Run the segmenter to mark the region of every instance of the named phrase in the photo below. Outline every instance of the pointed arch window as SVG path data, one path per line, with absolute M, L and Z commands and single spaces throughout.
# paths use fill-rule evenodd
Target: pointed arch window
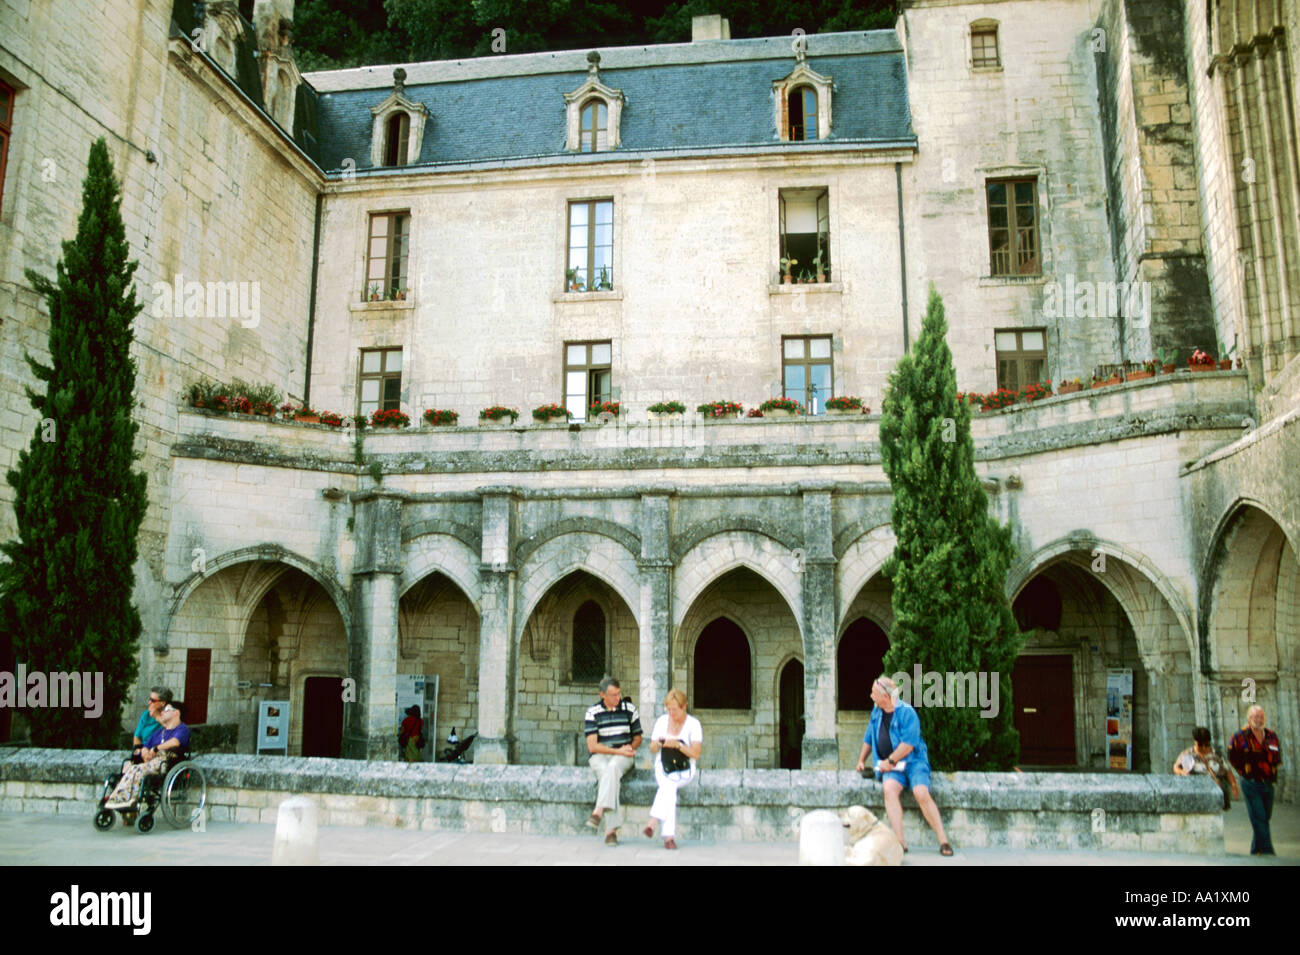
M 598 603 L 588 600 L 579 607 L 574 615 L 572 633 L 571 673 L 573 682 L 597 682 L 607 673 L 606 649 L 606 618 Z
M 707 624 L 696 643 L 694 654 L 694 687 L 693 698 L 696 708 L 750 710 L 752 703 L 752 689 L 751 656 L 748 640 L 739 626 L 730 620 L 720 617 Z

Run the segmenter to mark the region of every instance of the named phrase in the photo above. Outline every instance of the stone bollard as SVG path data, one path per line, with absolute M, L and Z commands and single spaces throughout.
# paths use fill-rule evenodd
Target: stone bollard
M 832 866 L 843 866 L 845 862 L 845 828 L 838 814 L 828 810 L 816 810 L 803 816 L 799 826 L 799 865 Z
M 279 806 L 271 864 L 275 866 L 290 865 L 319 865 L 317 814 L 316 804 L 306 797 L 298 796 L 287 799 Z

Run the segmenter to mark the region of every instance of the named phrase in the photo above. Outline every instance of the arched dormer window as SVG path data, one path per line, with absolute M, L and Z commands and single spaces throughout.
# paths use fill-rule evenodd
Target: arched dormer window
M 604 101 L 598 98 L 591 98 L 580 109 L 580 127 L 579 152 L 596 152 L 608 150 L 608 110 Z
M 773 83 L 776 109 L 776 128 L 779 140 L 793 142 L 814 141 L 827 138 L 831 132 L 831 101 L 833 86 L 831 77 L 821 75 L 810 68 L 801 55 L 794 71 L 784 78 Z
M 370 109 L 373 118 L 370 160 L 373 167 L 400 167 L 417 162 L 420 155 L 424 128 L 429 116 L 427 107 L 407 97 L 404 86 L 406 71 L 400 67 L 394 70 L 394 85 L 392 93 L 381 103 Z
M 788 112 L 789 129 L 787 138 L 791 141 L 818 140 L 818 123 L 817 94 L 811 86 L 801 85 L 792 90 L 789 95 Z
M 409 144 L 410 118 L 408 113 L 399 110 L 392 113 L 386 124 L 384 159 L 384 166 L 402 166 L 407 164 Z
M 593 50 L 588 56 L 588 76 L 584 83 L 572 92 L 564 94 L 566 109 L 566 127 L 565 148 L 572 152 L 599 152 L 616 149 L 620 146 L 620 121 L 624 98 L 622 92 L 605 86 L 600 80 L 598 74 L 600 55 Z

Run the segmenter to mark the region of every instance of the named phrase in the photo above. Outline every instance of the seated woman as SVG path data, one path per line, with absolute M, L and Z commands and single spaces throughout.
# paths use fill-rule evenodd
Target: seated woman
M 181 722 L 179 704 L 173 702 L 164 706 L 161 712 L 161 726 L 146 742 L 140 753 L 140 763 L 134 764 L 129 760 L 123 764 L 123 774 L 117 785 L 104 803 L 105 809 L 130 809 L 138 802 L 142 781 L 146 775 L 162 772 L 169 757 L 178 755 L 189 748 L 190 732 L 187 726 Z
M 1178 775 L 1191 775 L 1208 774 L 1219 786 L 1223 795 L 1223 810 L 1230 810 L 1232 796 L 1240 799 L 1240 791 L 1235 777 L 1229 764 L 1218 751 L 1212 748 L 1210 730 L 1205 727 L 1197 727 L 1193 734 L 1194 745 L 1180 753 L 1173 766 L 1173 772 Z M 1231 789 L 1231 798 L 1229 794 L 1229 785 Z
M 687 698 L 680 689 L 671 689 L 665 701 L 665 713 L 658 718 L 651 735 L 650 749 L 656 756 L 654 767 L 658 788 L 650 813 L 651 821 L 643 831 L 646 837 L 653 838 L 656 820 L 661 821 L 665 849 L 676 849 L 675 828 L 678 790 L 696 777 L 698 759 L 702 749 L 702 728 L 697 718 L 686 714 Z

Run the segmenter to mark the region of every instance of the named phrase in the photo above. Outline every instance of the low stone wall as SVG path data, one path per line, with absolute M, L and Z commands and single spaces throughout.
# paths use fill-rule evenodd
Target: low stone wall
M 582 767 L 424 764 L 209 754 L 198 758 L 209 783 L 209 821 L 275 823 L 277 806 L 290 795 L 309 794 L 318 801 L 321 825 L 581 835 L 596 793 L 593 773 Z M 1074 848 L 1223 854 L 1223 826 L 1220 791 L 1207 779 L 1169 776 L 1067 773 L 936 773 L 931 786 L 951 839 L 959 846 L 1058 849 Z M 699 781 L 681 792 L 679 826 L 683 839 L 795 841 L 799 821 L 808 810 L 863 804 L 884 818 L 882 787 L 851 772 L 768 770 L 704 770 Z M 99 751 L 0 748 L 0 811 L 85 815 L 88 824 L 104 777 L 120 769 L 122 754 Z M 633 769 L 623 780 L 622 795 L 634 827 L 643 825 L 656 788 L 651 772 Z M 934 845 L 936 840 L 905 793 L 905 833 L 911 845 Z

